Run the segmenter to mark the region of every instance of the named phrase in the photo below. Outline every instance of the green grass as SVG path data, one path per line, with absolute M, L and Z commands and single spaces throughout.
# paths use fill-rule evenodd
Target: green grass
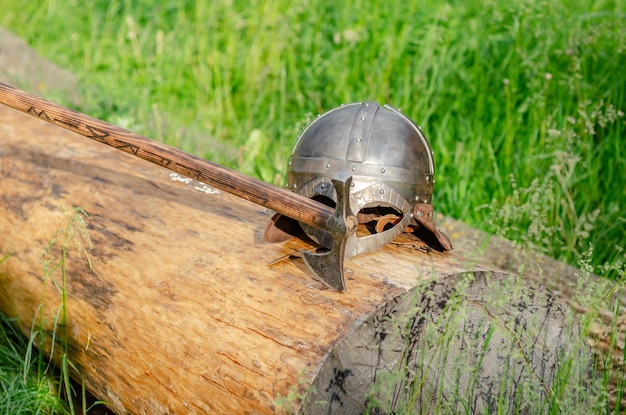
M 609 358 L 610 352 L 596 357 L 601 376 L 593 375 L 594 358 L 586 339 L 595 326 L 603 323 L 600 314 L 613 311 L 612 322 L 619 321 L 621 310 L 607 306 L 614 289 L 624 295 L 626 280 L 616 285 L 605 279 L 596 285 L 590 284 L 588 271 L 578 275 L 580 285 L 577 301 L 587 309 L 584 315 L 576 319 L 571 310 L 561 307 L 558 298 L 517 277 L 492 274 L 484 276 L 466 275 L 434 281 L 415 290 L 410 309 L 404 314 L 399 313 L 387 318 L 396 331 L 388 334 L 405 346 L 393 369 L 379 377 L 373 387 L 368 414 L 471 414 L 475 413 L 538 414 L 610 414 L 623 412 L 624 369 Z M 611 327 L 607 339 L 615 351 L 614 337 L 619 331 Z M 435 303 L 448 295 L 445 305 L 441 310 Z M 622 380 L 611 384 L 609 374 L 620 376 Z M 383 353 L 390 353 L 388 346 Z
M 435 207 L 438 211 L 575 265 L 593 245 L 589 266 L 614 280 L 624 273 L 626 137 L 626 0 L 399 1 L 393 2 L 355 0 L 351 2 L 279 0 L 197 2 L 180 0 L 3 1 L 0 24 L 27 40 L 42 55 L 81 78 L 79 110 L 281 186 L 290 152 L 304 121 L 343 103 L 373 99 L 398 107 L 423 127 L 435 152 L 436 172 Z M 70 98 L 54 96 L 56 101 L 70 106 Z
M 67 407 L 65 401 L 55 394 L 55 371 L 53 367 L 43 365 L 43 354 L 34 350 L 33 345 L 37 338 L 35 331 L 31 332 L 30 341 L 16 328 L 18 322 L 0 314 L 0 414 L 12 415 L 25 414 L 44 414 L 65 413 Z M 9 258 L 6 256 L 0 259 L 0 263 Z
M 20 325 L 19 321 L 0 315 L 0 414 L 14 415 L 19 414 L 60 414 L 74 415 L 80 410 L 82 414 L 88 411 L 85 387 L 71 383 L 70 373 L 77 373 L 68 355 L 67 298 L 67 271 L 68 253 L 73 250 L 82 255 L 89 261 L 88 252 L 90 242 L 85 223 L 86 214 L 80 207 L 65 211 L 67 218 L 67 223 L 53 235 L 42 253 L 42 286 L 41 303 L 30 329 L 29 340 L 16 328 Z M 60 298 L 57 310 L 47 305 L 47 297 L 56 292 Z M 102 402 L 95 401 L 94 406 Z M 6 255 L 0 262 L 8 258 Z
M 33 353 L 29 343 L 17 330 L 14 325 L 14 321 L 4 317 L 0 317 L 0 414 L 8 415 L 27 414 L 40 414 L 63 413 L 66 407 L 63 401 L 55 396 L 54 385 L 51 378 L 44 376 L 38 376 L 36 364 L 38 353 Z
M 491 214 L 507 204 L 515 189 L 546 182 L 554 198 L 544 208 L 545 219 L 554 232 L 538 245 L 552 256 L 574 264 L 591 241 L 596 248 L 594 266 L 621 259 L 626 226 L 623 208 L 626 204 L 626 148 L 623 143 L 626 79 L 626 3 L 622 1 L 569 1 L 517 0 L 508 2 L 478 1 L 353 2 L 338 6 L 335 1 L 228 1 L 224 2 L 166 1 L 5 1 L 0 23 L 29 41 L 40 53 L 81 78 L 82 110 L 276 184 L 282 184 L 289 153 L 304 119 L 347 102 L 375 99 L 400 108 L 424 128 L 436 153 L 437 181 L 435 200 L 437 210 L 489 231 Z M 522 218 L 506 236 L 519 240 L 532 219 Z

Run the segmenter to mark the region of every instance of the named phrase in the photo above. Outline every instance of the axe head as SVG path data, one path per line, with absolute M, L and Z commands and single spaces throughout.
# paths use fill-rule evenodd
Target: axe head
M 345 247 L 345 240 L 341 241 L 333 240 L 333 247 L 330 251 L 319 253 L 315 253 L 308 251 L 301 251 L 302 257 L 309 269 L 313 272 L 328 286 L 338 291 L 345 291 L 345 285 L 343 271 L 343 267 Z
M 332 288 L 339 291 L 345 290 L 344 272 L 343 267 L 347 238 L 356 231 L 358 224 L 357 218 L 351 212 L 349 206 L 349 194 L 352 177 L 345 173 L 339 173 L 332 180 L 337 196 L 337 201 L 334 213 L 329 219 L 326 224 L 326 229 L 332 237 L 332 248 L 328 252 L 316 253 L 301 251 L 302 257 L 309 268 L 325 283 Z

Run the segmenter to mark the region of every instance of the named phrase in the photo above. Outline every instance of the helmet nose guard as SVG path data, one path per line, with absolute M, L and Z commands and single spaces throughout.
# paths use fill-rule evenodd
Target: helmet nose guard
M 353 177 L 349 198 L 350 211 L 358 213 L 359 222 L 364 223 L 386 218 L 387 226 L 374 226 L 371 234 L 356 233 L 350 236 L 346 244 L 345 256 L 349 257 L 381 247 L 409 228 L 428 233 L 422 240 L 438 251 L 452 249 L 450 242 L 434 225 L 431 201 L 434 181 L 433 153 L 421 129 L 406 116 L 390 106 L 381 106 L 375 102 L 346 104 L 320 115 L 303 130 L 295 145 L 289 162 L 287 174 L 287 188 L 300 194 L 332 205 L 338 199 L 330 178 L 340 172 L 350 173 Z M 332 246 L 332 237 L 328 232 L 300 223 L 303 231 L 320 245 L 327 247 Z M 273 218 L 266 232 L 266 240 L 280 239 L 271 236 L 271 228 L 278 224 L 278 218 Z

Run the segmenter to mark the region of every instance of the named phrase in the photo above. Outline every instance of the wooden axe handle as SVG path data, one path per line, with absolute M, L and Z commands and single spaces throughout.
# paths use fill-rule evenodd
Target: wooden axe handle
M 66 129 L 128 153 L 180 174 L 202 182 L 317 228 L 326 229 L 326 223 L 333 214 L 333 209 L 323 204 L 290 191 L 277 187 L 214 163 L 202 159 L 175 148 L 131 132 L 122 128 L 106 122 L 37 97 L 0 81 L 0 103 Z

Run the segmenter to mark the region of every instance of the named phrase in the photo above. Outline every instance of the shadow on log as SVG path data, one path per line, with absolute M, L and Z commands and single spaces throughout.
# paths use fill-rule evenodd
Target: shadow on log
M 270 212 L 94 142 L 3 107 L 0 111 L 0 232 L 0 253 L 13 255 L 0 265 L 0 305 L 4 314 L 17 317 L 26 335 L 37 318 L 51 336 L 61 308 L 68 314 L 64 325 L 56 326 L 56 340 L 66 342 L 68 357 L 90 391 L 118 413 L 280 413 L 277 396 L 308 396 L 302 401 L 293 397 L 286 405 L 308 413 L 379 413 L 443 405 L 451 410 L 473 408 L 478 412 L 491 411 L 504 400 L 504 412 L 560 403 L 566 408 L 585 403 L 578 394 L 560 395 L 562 364 L 578 363 L 567 384 L 574 392 L 591 381 L 585 350 L 567 307 L 537 284 L 518 281 L 507 274 L 477 267 L 454 255 L 416 251 L 404 245 L 391 245 L 346 261 L 346 293 L 331 291 L 311 275 L 298 257 L 272 263 L 306 246 L 296 239 L 283 244 L 266 244 L 261 239 Z M 92 248 L 87 250 L 89 261 L 76 248 L 81 232 L 63 236 L 74 206 L 87 213 L 85 222 Z M 64 273 L 45 273 L 40 259 L 48 246 L 47 258 L 63 258 Z

